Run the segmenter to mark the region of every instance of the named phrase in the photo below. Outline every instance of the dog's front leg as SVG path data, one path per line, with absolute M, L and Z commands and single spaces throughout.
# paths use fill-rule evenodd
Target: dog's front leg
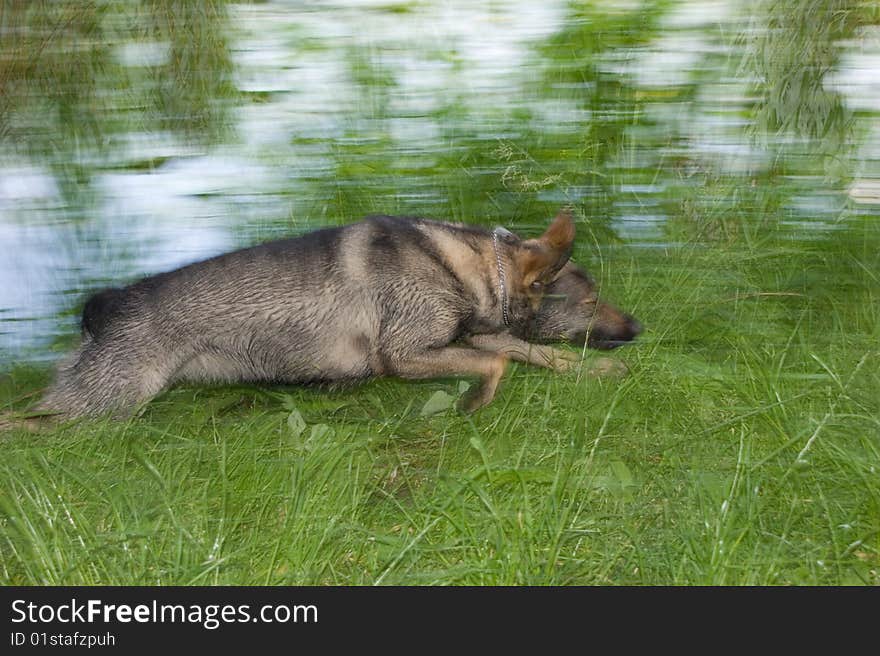
M 457 347 L 445 347 L 394 358 L 388 358 L 392 373 L 403 378 L 418 379 L 457 375 L 479 375 L 480 383 L 465 394 L 459 405 L 463 411 L 470 413 L 486 405 L 494 398 L 497 387 L 506 369 L 508 358 L 503 353 Z
M 558 371 L 567 371 L 581 361 L 580 353 L 558 349 L 550 346 L 532 344 L 506 333 L 471 335 L 464 340 L 474 347 L 481 350 L 501 353 L 517 361 Z

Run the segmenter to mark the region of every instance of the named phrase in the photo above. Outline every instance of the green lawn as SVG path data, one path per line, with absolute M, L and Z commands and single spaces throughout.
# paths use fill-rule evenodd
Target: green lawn
M 424 406 L 436 391 L 460 395 L 457 379 L 413 383 L 386 379 L 342 391 L 296 388 L 175 389 L 159 398 L 137 420 L 82 423 L 39 434 L 0 434 L 0 583 L 16 584 L 879 584 L 880 568 L 880 226 L 857 216 L 824 237 L 798 238 L 780 228 L 763 237 L 649 248 L 616 246 L 589 252 L 583 238 L 577 258 L 594 271 L 608 297 L 640 318 L 648 329 L 636 344 L 614 352 L 632 371 L 624 380 L 598 380 L 513 365 L 493 404 L 468 418 L 450 409 L 424 415 Z M 49 372 L 21 365 L 0 379 L 0 404 L 21 409 Z

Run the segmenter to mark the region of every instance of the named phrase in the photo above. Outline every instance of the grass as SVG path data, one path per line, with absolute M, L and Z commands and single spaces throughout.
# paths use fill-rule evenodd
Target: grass
M 594 380 L 514 365 L 493 404 L 468 418 L 450 410 L 422 416 L 423 406 L 437 390 L 459 395 L 459 381 L 377 381 L 341 392 L 304 388 L 177 388 L 153 402 L 142 417 L 126 422 L 99 421 L 63 427 L 43 434 L 10 433 L 0 436 L 0 582 L 13 584 L 880 584 L 880 283 L 880 229 L 859 217 L 826 237 L 795 241 L 781 229 L 768 231 L 760 243 L 693 243 L 667 248 L 613 247 L 602 260 L 577 253 L 600 277 L 605 293 L 642 319 L 649 330 L 637 344 L 615 353 L 632 371 L 622 380 Z M 0 382 L 0 403 L 21 408 L 23 394 L 40 389 L 48 372 L 19 366 Z

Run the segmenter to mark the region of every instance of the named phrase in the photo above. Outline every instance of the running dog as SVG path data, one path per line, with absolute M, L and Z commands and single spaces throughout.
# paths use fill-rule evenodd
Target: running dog
M 509 356 L 482 343 L 475 348 L 466 344 L 469 337 L 528 331 L 548 286 L 568 261 L 576 232 L 571 214 L 562 211 L 539 238 L 524 240 L 503 229 L 492 230 L 419 218 L 373 216 L 347 226 L 325 229 L 232 252 L 140 280 L 126 287 L 103 290 L 86 301 L 82 319 L 82 343 L 58 368 L 54 382 L 35 410 L 64 419 L 107 413 L 127 415 L 175 382 L 207 382 L 344 383 L 383 375 L 414 379 L 448 376 L 477 376 L 480 382 L 462 398 L 461 408 L 469 413 L 492 401 Z

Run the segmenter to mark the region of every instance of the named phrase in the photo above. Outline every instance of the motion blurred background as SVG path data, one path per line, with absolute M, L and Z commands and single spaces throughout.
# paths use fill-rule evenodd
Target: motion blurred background
M 437 2 L 362 0 L 303 2 L 4 0 L 0 5 L 0 363 L 51 357 L 76 331 L 76 313 L 87 292 L 245 245 L 379 212 L 415 214 L 489 225 L 501 223 L 527 234 L 563 204 L 573 204 L 581 218 L 580 255 L 698 243 L 746 242 L 783 226 L 798 249 L 851 221 L 873 218 L 880 207 L 880 17 L 877 3 L 854 0 L 706 0 Z

